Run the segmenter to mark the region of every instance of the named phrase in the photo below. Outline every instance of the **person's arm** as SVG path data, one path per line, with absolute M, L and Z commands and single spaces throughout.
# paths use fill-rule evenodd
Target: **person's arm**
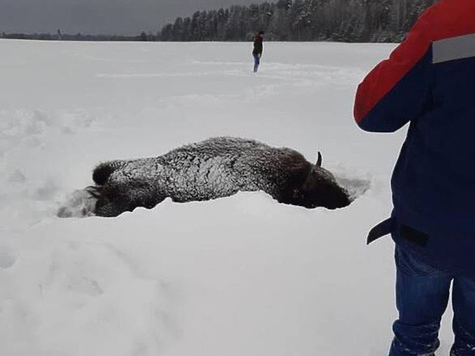
M 354 110 L 354 116 L 357 123 L 363 130 L 375 132 L 393 132 L 401 128 L 409 121 L 419 116 L 424 110 L 425 105 L 430 97 L 430 76 L 432 55 L 431 50 L 432 39 L 431 30 L 435 25 L 433 21 L 435 7 L 432 7 L 423 14 L 408 34 L 406 38 L 392 53 L 389 59 L 382 62 L 373 69 L 359 86 L 356 95 Z

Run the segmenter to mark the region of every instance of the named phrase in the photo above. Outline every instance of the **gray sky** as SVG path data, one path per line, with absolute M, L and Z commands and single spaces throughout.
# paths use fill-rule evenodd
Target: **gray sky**
M 206 9 L 217 9 L 224 7 L 261 2 L 257 0 L 0 0 L 0 32 L 44 32 L 55 33 L 57 29 L 61 29 L 63 33 L 118 34 L 137 34 L 143 31 L 151 31 L 155 32 L 168 22 L 172 21 L 178 16 L 191 16 L 194 11 Z

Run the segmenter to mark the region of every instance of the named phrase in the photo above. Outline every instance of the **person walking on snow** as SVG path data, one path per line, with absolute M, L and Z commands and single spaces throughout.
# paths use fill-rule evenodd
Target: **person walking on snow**
M 252 54 L 254 58 L 254 68 L 253 70 L 255 74 L 258 70 L 260 63 L 260 58 L 262 57 L 263 47 L 263 41 L 264 33 L 263 31 L 259 31 L 254 38 L 254 46 Z
M 364 130 L 372 132 L 395 132 L 409 122 L 408 132 L 392 177 L 393 205 L 392 217 L 377 226 L 369 233 L 368 243 L 391 232 L 396 245 L 395 257 L 397 266 L 396 299 L 399 317 L 393 324 L 394 337 L 390 350 L 390 356 L 434 355 L 439 346 L 438 334 L 442 315 L 446 311 L 452 284 L 453 328 L 455 337 L 450 356 L 475 356 L 475 75 L 475 0 L 440 0 L 423 14 L 404 40 L 389 57 L 370 72 L 358 88 L 355 101 L 354 116 L 359 126 Z

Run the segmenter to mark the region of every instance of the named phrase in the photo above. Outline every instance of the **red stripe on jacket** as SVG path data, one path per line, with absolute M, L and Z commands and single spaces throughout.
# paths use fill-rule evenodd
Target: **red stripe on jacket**
M 354 109 L 354 116 L 357 123 L 364 119 L 371 111 L 425 55 L 434 41 L 475 33 L 475 0 L 442 0 L 425 11 L 408 34 L 403 42 L 391 53 L 390 58 L 377 65 L 366 77 L 358 87 Z

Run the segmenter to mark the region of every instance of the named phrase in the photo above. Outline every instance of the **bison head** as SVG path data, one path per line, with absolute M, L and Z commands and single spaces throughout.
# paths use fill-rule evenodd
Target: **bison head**
M 295 188 L 293 192 L 293 203 L 308 208 L 313 208 L 321 206 L 330 209 L 342 208 L 348 206 L 351 202 L 347 191 L 339 185 L 332 173 L 322 167 L 322 157 L 320 152 L 318 152 L 318 157 L 316 165 L 311 165 L 311 168 L 304 182 L 301 186 Z

